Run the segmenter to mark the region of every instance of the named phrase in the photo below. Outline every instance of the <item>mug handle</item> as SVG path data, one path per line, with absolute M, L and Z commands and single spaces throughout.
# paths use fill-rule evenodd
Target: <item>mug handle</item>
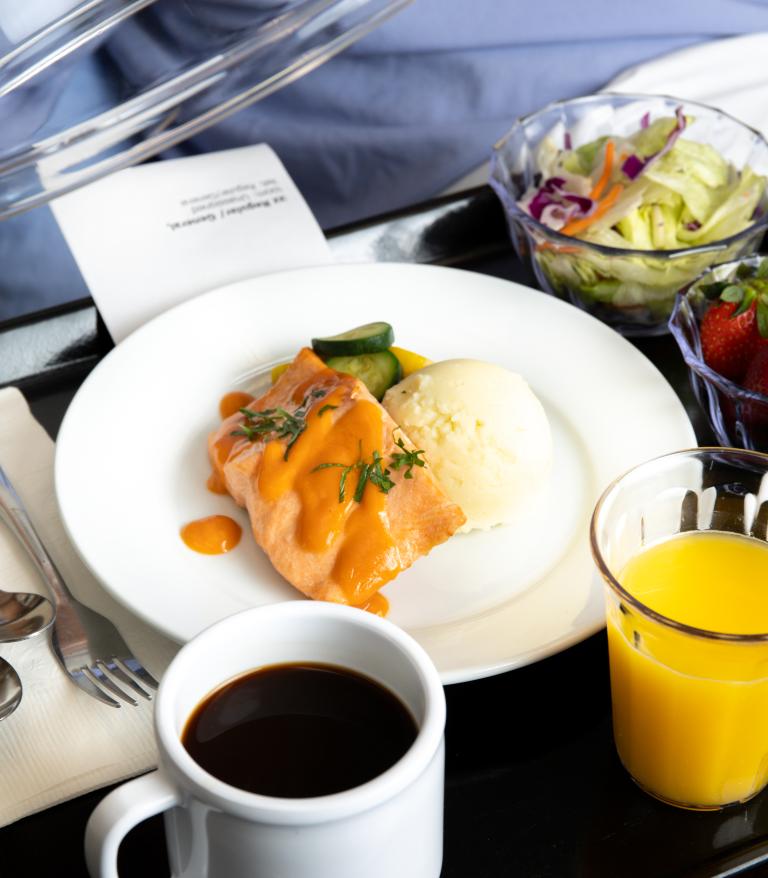
M 119 844 L 127 833 L 139 823 L 181 803 L 181 796 L 178 790 L 162 772 L 156 770 L 121 785 L 106 796 L 98 805 L 90 816 L 85 833 L 85 853 L 88 870 L 92 878 L 118 878 L 117 855 Z

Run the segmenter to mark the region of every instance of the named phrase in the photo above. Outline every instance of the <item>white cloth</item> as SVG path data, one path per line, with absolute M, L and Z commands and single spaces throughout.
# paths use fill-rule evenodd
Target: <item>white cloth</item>
M 724 111 L 754 128 L 768 138 L 768 69 L 760 62 L 768 53 L 768 34 L 763 32 L 709 42 L 665 55 L 657 59 L 627 69 L 607 84 L 601 91 L 655 95 L 666 95 L 699 102 Z M 487 182 L 490 163 L 485 163 L 446 189 L 442 194 L 452 194 Z
M 0 644 L 0 656 L 11 662 L 21 677 L 24 690 L 20 707 L 0 724 L 0 826 L 73 797 L 148 770 L 157 764 L 152 722 L 152 703 L 139 699 L 139 706 L 111 707 L 84 693 L 69 680 L 52 654 L 48 634 L 18 644 Z M 0 389 L 0 462 L 23 501 L 40 536 L 73 593 L 85 603 L 114 621 L 135 655 L 158 679 L 179 647 L 145 625 L 108 596 L 79 559 L 65 535 L 55 499 L 53 481 L 54 444 L 34 417 L 22 395 L 15 388 Z M 6 527 L 0 524 L 0 588 L 45 594 L 45 588 L 24 551 Z
M 681 50 L 624 71 L 603 89 L 614 92 L 668 95 L 696 101 L 722 110 L 753 127 L 768 138 L 768 70 L 761 62 L 768 52 L 768 33 L 757 33 L 721 40 Z

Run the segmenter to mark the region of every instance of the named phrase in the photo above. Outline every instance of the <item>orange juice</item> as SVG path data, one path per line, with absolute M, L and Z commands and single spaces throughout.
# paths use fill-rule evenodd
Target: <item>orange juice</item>
M 768 784 L 768 642 L 719 639 L 696 635 L 659 622 L 611 592 L 607 610 L 615 740 L 623 764 L 640 785 L 660 798 L 684 806 L 706 809 L 748 799 Z M 742 635 L 768 633 L 768 546 L 759 540 L 715 531 L 682 533 L 645 549 L 629 561 L 618 578 L 625 590 L 650 609 L 677 622 L 715 632 Z

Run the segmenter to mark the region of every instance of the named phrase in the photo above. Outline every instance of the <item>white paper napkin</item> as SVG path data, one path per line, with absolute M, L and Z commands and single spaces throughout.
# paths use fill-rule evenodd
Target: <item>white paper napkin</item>
M 125 705 L 118 709 L 105 705 L 80 690 L 66 676 L 52 654 L 47 634 L 18 644 L 0 644 L 0 655 L 12 663 L 22 679 L 24 693 L 19 708 L 0 724 L 0 826 L 70 798 L 148 770 L 157 764 L 152 725 L 152 703 L 142 700 L 138 707 Z M 135 655 L 158 680 L 179 646 L 145 625 L 108 596 L 79 559 L 67 539 L 58 513 L 53 484 L 53 442 L 31 413 L 21 393 L 12 387 L 0 391 L 0 462 L 21 497 L 40 536 L 75 596 L 116 623 Z M 0 522 L 0 588 L 45 594 L 45 588 L 24 551 Z

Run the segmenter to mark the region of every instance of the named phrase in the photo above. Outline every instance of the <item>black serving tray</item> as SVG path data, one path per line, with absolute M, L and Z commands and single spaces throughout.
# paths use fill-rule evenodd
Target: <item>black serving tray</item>
M 665 806 L 638 790 L 619 763 L 612 741 L 606 638 L 603 631 L 565 651 L 530 666 L 493 677 L 448 687 L 444 878 L 582 878 L 710 878 L 744 874 L 768 874 L 768 793 L 747 804 L 713 813 L 692 813 Z M 533 278 L 510 249 L 504 217 L 490 189 L 482 187 L 326 233 L 338 261 L 400 261 L 451 265 L 533 285 Z M 0 383 L 20 386 L 39 419 L 54 438 L 67 406 L 83 378 L 113 344 L 90 299 L 0 324 Z M 89 813 L 110 788 L 105 788 L 24 819 L 0 831 L 0 874 L 9 878 L 39 876 L 84 877 L 83 832 Z M 120 849 L 121 876 L 168 878 L 162 819 L 156 816 L 131 832 Z M 714 442 L 689 388 L 687 372 L 671 336 L 635 341 L 665 376 L 684 402 L 701 444 Z

